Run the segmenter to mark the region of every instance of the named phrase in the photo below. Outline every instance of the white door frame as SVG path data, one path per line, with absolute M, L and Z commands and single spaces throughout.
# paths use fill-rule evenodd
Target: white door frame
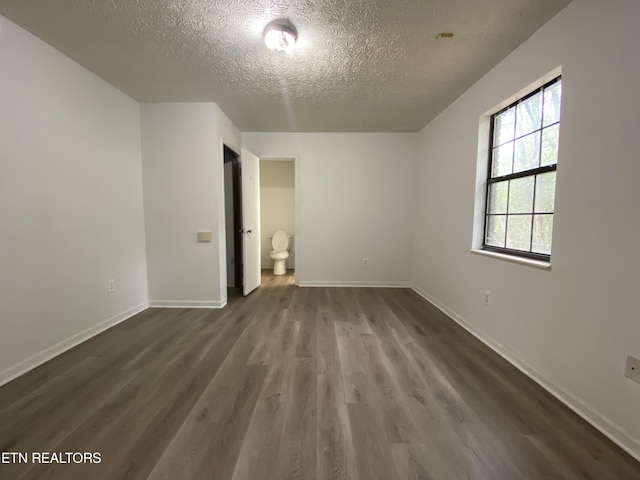
M 295 180 L 294 191 L 294 237 L 295 247 L 294 251 L 295 269 L 295 285 L 298 286 L 300 277 L 301 239 L 300 204 L 300 193 L 301 189 L 299 188 L 300 182 L 300 163 L 297 155 L 292 155 L 282 154 L 278 155 L 272 154 L 267 155 L 258 155 L 259 159 L 269 161 L 269 160 L 294 161 L 294 176 Z
M 218 239 L 219 285 L 220 290 L 219 294 L 223 308 L 227 303 L 227 261 L 226 238 L 226 226 L 225 193 L 224 168 L 224 147 L 227 147 L 240 157 L 240 149 L 234 141 L 229 141 L 222 137 L 219 146 L 220 158 L 218 164 L 219 177 L 218 188 L 216 194 L 216 198 L 218 205 L 217 213 L 218 215 Z

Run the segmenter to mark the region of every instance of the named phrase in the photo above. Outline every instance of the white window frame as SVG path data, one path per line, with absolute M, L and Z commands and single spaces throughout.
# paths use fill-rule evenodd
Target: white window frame
M 473 233 L 471 252 L 485 256 L 545 269 L 549 269 L 551 265 L 551 256 L 500 248 L 486 248 L 485 243 L 486 222 L 488 205 L 488 179 L 490 178 L 492 137 L 492 120 L 493 116 L 533 94 L 562 76 L 562 68 L 558 67 L 552 71 L 508 98 L 481 116 L 479 122 L 476 188 Z

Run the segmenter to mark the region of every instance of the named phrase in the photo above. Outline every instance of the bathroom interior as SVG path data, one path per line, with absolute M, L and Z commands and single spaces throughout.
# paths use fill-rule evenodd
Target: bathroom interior
M 276 275 L 295 274 L 295 158 L 260 158 L 260 225 L 261 267 L 264 273 Z M 225 206 L 227 265 L 227 288 L 236 288 L 242 285 L 241 274 L 241 249 L 240 238 L 237 233 L 240 229 L 239 216 L 241 198 L 239 194 L 239 169 L 237 165 L 239 160 L 236 153 L 225 147 L 224 179 L 225 189 Z
M 260 163 L 260 204 L 261 226 L 261 248 L 262 270 L 272 270 L 275 275 L 285 274 L 285 270 L 295 271 L 295 243 L 294 239 L 295 225 L 295 164 L 294 159 L 267 159 L 261 158 Z M 286 236 L 279 234 L 276 238 L 276 232 L 282 231 Z

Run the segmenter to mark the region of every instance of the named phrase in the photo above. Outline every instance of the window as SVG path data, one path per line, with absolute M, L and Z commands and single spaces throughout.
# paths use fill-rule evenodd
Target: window
M 551 253 L 560 117 L 561 95 L 561 78 L 558 77 L 491 116 L 489 159 L 487 182 L 483 249 L 497 252 L 549 261 Z

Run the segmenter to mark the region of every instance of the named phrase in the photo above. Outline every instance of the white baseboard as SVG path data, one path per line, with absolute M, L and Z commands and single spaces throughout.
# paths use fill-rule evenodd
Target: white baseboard
M 298 286 L 303 287 L 365 287 L 388 288 L 411 288 L 408 282 L 372 282 L 350 281 L 304 281 L 300 280 Z
M 66 339 L 0 372 L 0 386 L 22 375 L 83 342 L 116 325 L 124 321 L 148 308 L 148 302 L 143 303 L 128 309 Z
M 149 300 L 149 307 L 154 308 L 200 308 L 219 309 L 225 307 L 227 303 L 227 299 L 225 298 L 219 301 L 188 301 L 166 300 Z
M 634 438 L 621 427 L 597 411 L 591 406 L 575 395 L 547 378 L 542 374 L 522 360 L 513 352 L 501 344 L 477 329 L 458 314 L 416 286 L 411 284 L 410 288 L 426 300 L 435 306 L 503 358 L 513 365 L 599 431 L 637 460 L 640 461 L 640 441 Z

